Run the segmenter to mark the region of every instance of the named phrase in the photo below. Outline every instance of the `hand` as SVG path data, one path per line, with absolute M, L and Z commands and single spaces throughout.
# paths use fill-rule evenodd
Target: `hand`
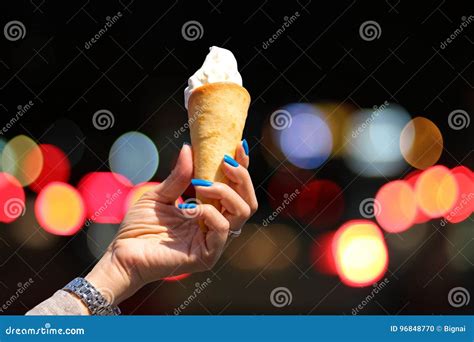
M 250 176 L 247 170 L 249 159 L 240 143 L 236 150 L 236 161 L 223 162 L 222 167 L 229 180 L 230 185 L 216 182 L 206 186 L 195 185 L 196 191 L 205 197 L 219 200 L 223 208 L 221 212 L 211 205 L 205 204 L 198 205 L 194 208 L 180 209 L 174 204 L 190 183 L 193 174 L 192 153 L 190 145 L 184 145 L 180 152 L 176 167 L 167 179 L 151 191 L 145 194 L 129 210 L 116 237 L 102 258 L 86 278 L 113 303 L 117 304 L 130 296 L 147 283 L 158 280 L 167 276 L 208 270 L 218 261 L 224 250 L 229 234 L 229 230 L 238 231 L 257 209 L 257 202 Z M 198 220 L 203 220 L 209 230 L 204 233 L 199 227 Z

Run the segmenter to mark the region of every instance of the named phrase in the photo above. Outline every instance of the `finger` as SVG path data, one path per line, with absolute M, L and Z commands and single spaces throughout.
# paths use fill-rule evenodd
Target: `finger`
M 163 203 L 174 204 L 178 198 L 187 188 L 192 177 L 193 170 L 192 153 L 191 145 L 184 144 L 181 150 L 175 167 L 169 176 L 153 190 L 158 196 L 158 201 Z
M 205 234 L 206 249 L 210 255 L 221 252 L 225 245 L 229 232 L 230 223 L 214 206 L 207 204 L 202 204 L 198 205 L 189 203 L 190 204 L 182 204 L 178 205 L 178 208 L 184 208 L 181 211 L 184 217 L 196 220 L 203 220 L 208 230 Z M 214 258 L 214 255 L 210 258 Z
M 238 145 L 236 149 L 235 158 L 236 161 L 245 168 L 248 168 L 249 164 L 249 147 L 248 143 L 246 139 L 243 139 Z
M 233 184 L 231 186 L 244 200 L 249 206 L 252 214 L 257 210 L 258 204 L 255 192 L 250 175 L 247 169 L 242 166 L 235 160 L 229 156 L 225 156 L 223 163 L 223 170 L 226 175 Z
M 233 189 L 228 185 L 223 183 L 206 181 L 198 179 L 193 179 L 191 182 L 196 189 L 196 193 L 200 195 L 204 198 L 214 199 L 218 199 L 222 205 L 231 216 L 239 221 L 246 221 L 251 214 L 251 211 L 249 206 L 241 196 Z M 240 227 L 233 227 L 238 229 Z M 233 225 L 231 225 L 232 230 Z

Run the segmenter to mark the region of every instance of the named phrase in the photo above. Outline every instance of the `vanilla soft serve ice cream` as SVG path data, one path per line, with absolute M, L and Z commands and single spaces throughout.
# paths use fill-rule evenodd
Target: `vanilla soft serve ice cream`
M 185 107 L 188 108 L 188 103 L 191 93 L 197 88 L 205 84 L 221 82 L 228 82 L 235 83 L 242 86 L 242 77 L 238 71 L 237 62 L 232 52 L 226 49 L 212 46 L 202 66 L 188 79 L 188 85 L 185 89 L 184 93 L 185 99 Z

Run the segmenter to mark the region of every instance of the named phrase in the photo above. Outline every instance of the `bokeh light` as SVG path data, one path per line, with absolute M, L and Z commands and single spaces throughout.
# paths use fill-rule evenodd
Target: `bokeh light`
M 2 168 L 2 154 L 3 150 L 6 145 L 6 141 L 4 139 L 0 138 L 0 171 L 4 170 Z
M 375 217 L 381 228 L 390 233 L 399 233 L 407 229 L 412 226 L 416 218 L 417 212 L 417 205 L 415 193 L 409 183 L 402 180 L 389 182 L 380 188 L 376 195 L 375 200 L 381 208 L 375 212 Z
M 30 138 L 24 135 L 19 135 L 8 142 L 3 150 L 2 157 L 2 167 L 4 171 L 9 173 L 16 177 L 22 186 L 28 185 L 37 179 L 41 172 L 43 167 L 43 155 L 37 144 Z
M 316 108 L 323 114 L 323 118 L 328 125 L 332 134 L 333 142 L 333 150 L 332 152 L 335 156 L 344 154 L 344 147 L 346 143 L 345 139 L 345 135 L 349 127 L 350 123 L 350 115 L 356 110 L 352 105 L 345 103 L 338 103 L 326 102 L 324 103 L 319 103 L 315 104 Z
M 45 186 L 38 195 L 35 204 L 35 215 L 40 225 L 48 232 L 57 235 L 74 235 L 82 226 L 85 219 L 85 207 L 84 202 L 79 192 L 69 184 L 60 182 L 52 182 Z
M 274 134 L 278 137 L 279 145 L 286 158 L 294 165 L 300 168 L 307 169 L 313 169 L 322 165 L 328 158 L 332 150 L 332 134 L 326 122 L 322 119 L 323 115 L 313 106 L 308 104 L 290 104 L 282 108 L 283 113 L 291 116 L 285 126 L 274 130 Z M 276 116 L 273 120 L 277 120 Z
M 114 238 L 119 229 L 119 225 L 115 224 L 105 224 L 91 223 L 87 230 L 87 245 L 90 252 L 96 259 L 100 259 Z
M 348 222 L 338 229 L 333 240 L 333 251 L 337 270 L 342 282 L 349 286 L 360 287 L 371 285 L 379 280 L 384 274 L 387 268 L 388 262 L 388 253 L 382 232 L 375 223 L 365 220 L 354 220 Z
M 81 159 L 84 153 L 85 146 L 83 142 L 84 134 L 76 123 L 68 119 L 61 119 L 56 121 L 48 131 L 43 135 L 42 142 L 56 146 L 62 150 L 67 155 L 71 165 L 76 165 Z
M 9 223 L 15 221 L 19 217 L 25 213 L 25 195 L 24 190 L 22 186 L 18 180 L 13 176 L 7 173 L 0 172 L 0 222 Z
M 335 232 L 327 232 L 329 233 L 324 233 L 316 237 L 315 241 L 312 246 L 311 253 L 311 259 L 310 261 L 313 268 L 318 272 L 323 274 L 332 275 L 337 275 L 337 271 L 335 262 L 334 258 L 332 245 L 335 234 Z
M 474 209 L 474 181 L 468 176 L 463 172 L 458 170 L 457 173 L 454 169 L 451 171 L 457 183 L 459 191 L 458 190 L 458 195 L 453 206 L 452 207 L 449 212 L 444 215 L 446 220 L 452 223 L 457 223 L 466 220 L 471 214 Z
M 399 145 L 399 138 L 403 128 L 410 120 L 410 116 L 406 110 L 399 106 L 394 104 L 388 104 L 372 110 L 366 109 L 360 111 L 354 114 L 351 119 L 350 131 L 346 132 L 346 156 L 345 160 L 349 168 L 355 173 L 371 177 L 385 177 L 397 175 L 404 169 L 406 165 L 400 152 Z
M 400 135 L 400 150 L 407 163 L 418 169 L 422 169 L 423 170 L 435 164 L 441 155 L 443 148 L 443 138 L 441 133 L 437 126 L 433 122 L 426 118 L 422 117 L 416 117 L 409 122 L 403 129 Z
M 152 140 L 142 133 L 136 132 L 128 132 L 118 138 L 111 147 L 109 155 L 109 163 L 111 171 L 125 176 L 135 184 L 148 181 L 153 177 L 157 170 L 159 162 L 159 158 L 158 151 Z
M 259 270 L 278 271 L 286 269 L 296 263 L 296 259 L 301 249 L 301 245 L 296 233 L 291 226 L 280 224 L 273 224 L 266 227 L 257 227 L 253 224 L 246 224 L 243 228 L 243 233 L 240 238 L 230 245 L 226 250 L 225 255 L 231 265 L 236 268 L 243 270 Z
M 295 199 L 295 205 L 294 212 L 297 217 L 304 222 L 316 228 L 329 227 L 338 223 L 344 211 L 344 199 L 342 189 L 335 182 L 328 180 L 313 180 L 302 186 L 299 194 Z
M 132 187 L 132 183 L 125 177 L 119 174 L 108 172 L 92 172 L 84 176 L 80 181 L 78 185 L 78 189 L 82 196 L 86 205 L 87 217 L 90 220 L 99 223 L 107 223 L 116 224 L 121 222 L 124 216 L 125 201 L 129 192 Z
M 185 273 L 183 274 L 178 275 L 174 276 L 171 276 L 163 278 L 161 279 L 167 282 L 173 282 L 180 281 L 187 278 L 192 274 L 188 273 Z
M 436 165 L 424 171 L 418 178 L 415 185 L 415 190 L 418 207 L 428 216 L 432 218 L 440 217 L 448 213 L 455 204 L 459 193 L 458 185 L 455 178 L 447 167 L 440 165 Z
M 55 181 L 64 182 L 68 182 L 70 174 L 70 164 L 68 158 L 63 151 L 54 145 L 46 144 L 40 144 L 39 147 L 43 156 L 43 167 L 38 177 L 30 185 L 30 187 L 33 191 L 38 192 L 42 190 L 48 183 Z
M 303 170 L 295 170 L 295 172 L 276 171 L 270 180 L 268 186 L 268 200 L 273 210 L 278 211 L 278 216 L 282 218 L 291 215 L 295 213 L 296 203 L 294 199 L 298 197 L 298 191 L 300 195 L 304 184 L 313 176 L 310 172 Z
M 404 179 L 411 187 L 414 192 L 415 188 L 416 182 L 423 171 L 421 170 L 414 170 L 406 175 Z M 431 218 L 430 216 L 425 214 L 424 211 L 420 209 L 417 203 L 417 214 L 414 221 L 414 224 L 418 224 L 428 222 Z

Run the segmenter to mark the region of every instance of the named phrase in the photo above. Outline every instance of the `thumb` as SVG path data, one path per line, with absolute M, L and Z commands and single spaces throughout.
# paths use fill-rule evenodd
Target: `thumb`
M 193 171 L 192 149 L 190 145 L 184 144 L 181 150 L 175 167 L 167 178 L 161 184 L 156 187 L 155 192 L 157 193 L 159 202 L 170 204 L 174 204 L 178 198 L 186 189 L 189 185 L 192 177 Z

